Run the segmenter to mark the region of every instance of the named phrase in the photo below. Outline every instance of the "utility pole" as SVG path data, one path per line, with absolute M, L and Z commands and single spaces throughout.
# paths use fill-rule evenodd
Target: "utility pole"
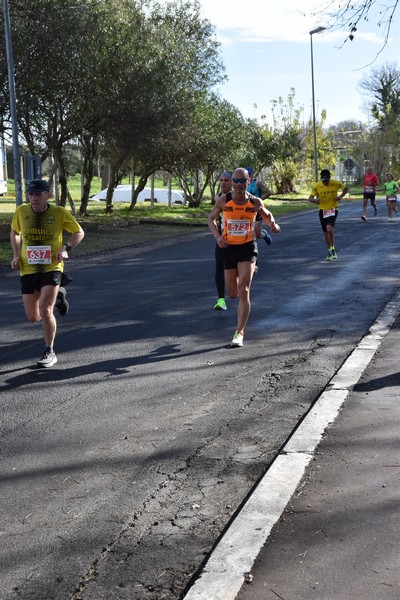
M 17 118 L 15 87 L 14 70 L 13 55 L 8 0 L 3 0 L 3 12 L 5 32 L 9 87 L 10 107 L 12 129 L 13 151 L 14 175 L 15 185 L 16 205 L 18 206 L 22 204 L 22 188 L 21 165 L 19 149 Z
M 325 27 L 320 26 L 313 30 L 309 32 L 310 36 L 311 52 L 311 69 L 312 91 L 312 100 L 313 122 L 313 133 L 314 155 L 314 169 L 315 181 L 318 182 L 318 163 L 316 129 L 315 99 L 314 82 L 314 71 L 313 48 L 313 43 L 312 36 L 325 30 Z

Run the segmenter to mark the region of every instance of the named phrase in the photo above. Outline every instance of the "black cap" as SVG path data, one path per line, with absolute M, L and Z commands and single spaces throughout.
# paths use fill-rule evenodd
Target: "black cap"
M 46 180 L 40 179 L 33 179 L 35 180 L 31 180 L 30 185 L 29 183 L 28 193 L 33 194 L 39 194 L 43 192 L 43 191 L 50 192 L 50 188 L 48 183 Z
M 320 175 L 321 181 L 329 181 L 331 177 L 330 171 L 327 169 L 322 169 Z

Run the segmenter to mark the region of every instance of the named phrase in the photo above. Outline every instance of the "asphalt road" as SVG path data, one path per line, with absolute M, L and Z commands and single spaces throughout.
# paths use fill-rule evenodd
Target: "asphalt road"
M 183 594 L 220 535 L 282 445 L 397 289 L 400 270 L 398 248 L 400 220 L 390 225 L 381 199 L 377 217 L 361 222 L 361 202 L 343 203 L 336 227 L 337 262 L 328 262 L 316 210 L 281 218 L 282 231 L 268 248 L 261 240 L 259 266 L 252 288 L 252 309 L 243 348 L 229 348 L 236 320 L 236 302 L 228 301 L 228 312 L 212 311 L 216 296 L 213 281 L 214 243 L 209 233 L 194 231 L 193 236 L 73 260 L 67 270 L 74 278 L 67 291 L 72 308 L 66 318 L 60 318 L 56 346 L 59 363 L 49 370 L 38 370 L 34 366 L 42 351 L 41 326 L 25 323 L 19 292 L 19 279 L 13 272 L 0 276 L 1 395 L 0 600 L 52 600 L 177 600 Z

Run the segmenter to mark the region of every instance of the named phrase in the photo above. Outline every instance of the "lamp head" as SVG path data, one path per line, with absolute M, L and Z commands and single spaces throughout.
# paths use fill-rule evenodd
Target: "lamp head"
M 326 27 L 320 26 L 309 32 L 310 36 L 311 35 L 318 33 L 320 33 L 325 30 L 326 30 Z

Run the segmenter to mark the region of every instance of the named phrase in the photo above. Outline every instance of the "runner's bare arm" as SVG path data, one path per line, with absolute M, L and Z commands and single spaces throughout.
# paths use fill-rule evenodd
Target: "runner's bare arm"
M 261 199 L 264 200 L 268 198 L 272 193 L 266 185 L 262 182 L 258 180 L 256 184 L 261 193 Z
M 226 195 L 221 195 L 223 196 L 219 197 L 208 217 L 208 224 L 209 228 L 215 239 L 217 243 L 220 247 L 226 247 L 227 243 L 223 239 L 218 229 L 216 221 L 217 217 L 223 212 L 223 208 L 226 200 Z
M 272 232 L 279 233 L 280 231 L 280 226 L 277 224 L 273 215 L 269 210 L 265 208 L 262 202 L 260 200 L 260 206 L 258 211 L 264 221 L 270 228 Z
M 10 240 L 11 246 L 13 253 L 13 258 L 11 262 L 11 268 L 14 270 L 19 268 L 20 252 L 21 239 L 21 235 L 16 232 L 13 230 L 11 230 L 10 235 Z
M 337 201 L 341 201 L 345 195 L 349 192 L 349 190 L 348 186 L 345 186 L 340 196 L 337 197 Z
M 75 233 L 71 234 L 69 238 L 67 244 L 63 244 L 60 248 L 57 253 L 57 258 L 58 262 L 62 262 L 63 260 L 68 258 L 68 254 L 67 245 L 70 246 L 70 250 L 71 250 L 80 243 L 83 239 L 85 234 L 82 228 L 80 231 Z

